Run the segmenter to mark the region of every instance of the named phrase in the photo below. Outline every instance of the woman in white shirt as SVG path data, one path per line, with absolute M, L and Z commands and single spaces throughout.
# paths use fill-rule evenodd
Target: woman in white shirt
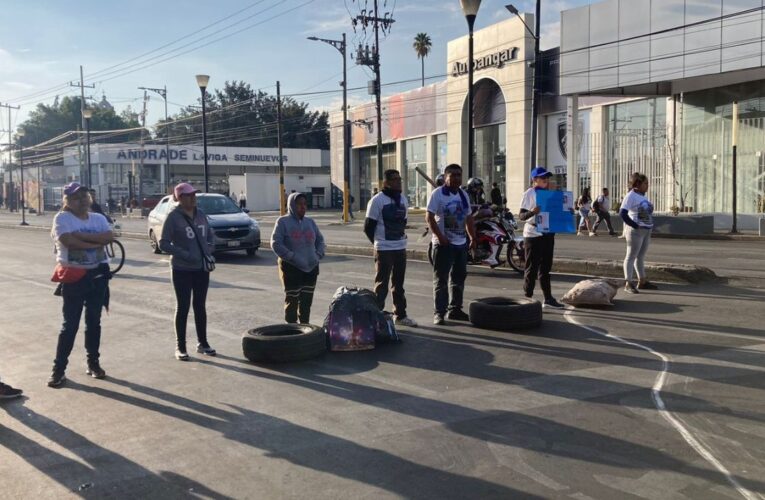
M 640 289 L 656 290 L 656 286 L 648 281 L 644 267 L 645 255 L 650 244 L 651 234 L 653 226 L 653 205 L 646 197 L 649 183 L 646 175 L 638 173 L 633 173 L 630 192 L 625 196 L 620 209 L 620 214 L 624 223 L 625 236 L 627 243 L 627 250 L 624 262 L 625 286 L 625 292 L 635 294 Z M 637 272 L 638 280 L 637 288 L 633 282 L 633 270 Z

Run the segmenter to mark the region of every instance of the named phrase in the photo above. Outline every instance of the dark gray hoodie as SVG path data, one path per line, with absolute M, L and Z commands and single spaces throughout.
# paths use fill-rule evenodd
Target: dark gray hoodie
M 273 251 L 282 259 L 304 272 L 309 272 L 314 270 L 324 256 L 326 248 L 323 237 L 313 219 L 306 217 L 299 219 L 295 213 L 295 206 L 296 200 L 300 193 L 291 193 L 288 198 L 288 214 L 279 218 L 276 223 L 271 238 L 271 246 Z
M 211 255 L 214 243 L 214 239 L 205 214 L 197 207 L 193 220 L 195 232 L 188 223 L 189 218 L 178 205 L 176 208 L 170 211 L 163 225 L 159 246 L 162 251 L 171 255 L 171 265 L 174 269 L 183 270 L 204 270 L 203 257 L 200 251 L 200 245 L 207 255 Z M 199 239 L 199 245 L 195 239 Z

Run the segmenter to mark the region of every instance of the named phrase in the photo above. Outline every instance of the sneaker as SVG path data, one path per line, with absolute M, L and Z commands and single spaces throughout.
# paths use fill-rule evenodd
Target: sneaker
M 405 326 L 410 327 L 418 327 L 417 322 L 412 319 L 408 317 L 398 317 L 398 315 L 395 319 L 394 323 L 397 325 Z
M 106 375 L 105 371 L 101 368 L 99 362 L 89 363 L 86 372 L 86 374 L 94 378 L 99 379 L 103 379 Z
M 197 347 L 197 352 L 209 356 L 214 356 L 216 355 L 216 351 L 208 345 L 206 346 L 201 345 L 203 344 L 198 344 Z
M 594 237 L 597 236 L 596 232 L 590 232 L 589 235 L 590 237 Z
M 47 385 L 50 387 L 57 387 L 63 384 L 66 379 L 64 371 L 53 370 L 52 374 L 48 380 Z
M 627 293 L 633 294 L 637 294 L 639 293 L 637 289 L 633 284 L 629 283 L 628 282 L 625 286 L 624 291 Z
M 434 313 L 433 324 L 436 325 L 444 325 L 444 316 L 441 314 L 436 313 L 435 315 Z
M 609 236 L 617 236 L 617 233 L 615 232 L 609 232 Z
M 452 310 L 447 313 L 447 318 L 452 320 L 459 321 L 469 321 L 469 316 L 465 312 L 461 310 L 455 309 L 456 310 Z
M 640 290 L 658 290 L 658 287 L 654 284 L 650 282 L 646 281 L 645 282 L 639 283 L 637 287 Z
M 185 350 L 176 349 L 175 353 L 175 357 L 177 360 L 184 361 L 189 361 L 189 356 Z
M 546 308 L 550 308 L 561 309 L 565 308 L 565 306 L 557 301 L 556 299 L 552 298 L 548 299 L 544 299 L 546 300 L 543 302 L 543 307 Z
M 0 383 L 0 399 L 9 399 L 19 397 L 22 395 L 23 391 L 19 389 L 16 389 L 4 383 Z

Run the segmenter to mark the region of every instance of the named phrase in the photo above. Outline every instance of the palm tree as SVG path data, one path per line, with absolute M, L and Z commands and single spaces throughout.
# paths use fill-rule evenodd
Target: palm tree
M 416 53 L 417 53 L 417 57 L 421 59 L 422 69 L 422 86 L 424 86 L 424 59 L 429 53 L 432 46 L 431 40 L 429 36 L 425 33 L 418 33 L 414 39 L 413 47 Z

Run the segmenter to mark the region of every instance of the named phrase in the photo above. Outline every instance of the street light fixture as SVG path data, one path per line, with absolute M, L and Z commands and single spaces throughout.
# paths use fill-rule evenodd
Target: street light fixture
M 90 121 L 93 115 L 93 108 L 85 108 L 82 110 L 82 114 L 85 119 L 86 125 L 86 155 L 87 177 L 87 182 L 89 189 L 93 189 L 92 178 L 91 158 L 90 151 Z
M 473 84 L 473 61 L 474 57 L 473 52 L 473 36 L 474 22 L 481 4 L 481 0 L 460 0 L 461 7 L 467 21 L 469 29 L 468 58 L 468 155 L 468 178 L 473 177 L 474 151 L 473 116 L 474 93 Z
M 537 143 L 537 127 L 539 103 L 539 73 L 538 68 L 540 61 L 539 37 L 540 33 L 541 0 L 536 0 L 535 21 L 535 32 L 530 29 L 516 7 L 511 4 L 505 6 L 508 11 L 517 16 L 523 24 L 527 31 L 534 40 L 534 56 L 532 68 L 532 80 L 533 82 L 532 95 L 531 129 L 530 134 L 530 170 L 536 166 Z
M 21 181 L 21 199 L 22 219 L 21 226 L 29 226 L 25 219 L 25 183 L 24 179 L 23 156 L 23 145 L 21 144 L 21 140 L 25 135 L 25 131 L 22 127 L 17 130 L 17 144 L 19 148 L 19 158 Z
M 202 108 L 203 130 L 203 142 L 204 164 L 204 177 L 205 193 L 209 192 L 208 164 L 207 143 L 206 107 L 206 90 L 209 80 L 209 75 L 196 75 L 196 80 L 201 92 L 202 98 Z
M 341 40 L 335 40 L 319 38 L 314 36 L 306 37 L 310 40 L 315 41 L 320 41 L 332 46 L 340 52 L 343 60 L 343 80 L 341 83 L 343 90 L 343 145 L 344 157 L 343 214 L 343 219 L 344 223 L 349 223 L 350 198 L 351 196 L 349 187 L 350 173 L 350 124 L 347 117 L 347 53 L 346 36 L 344 32 Z

